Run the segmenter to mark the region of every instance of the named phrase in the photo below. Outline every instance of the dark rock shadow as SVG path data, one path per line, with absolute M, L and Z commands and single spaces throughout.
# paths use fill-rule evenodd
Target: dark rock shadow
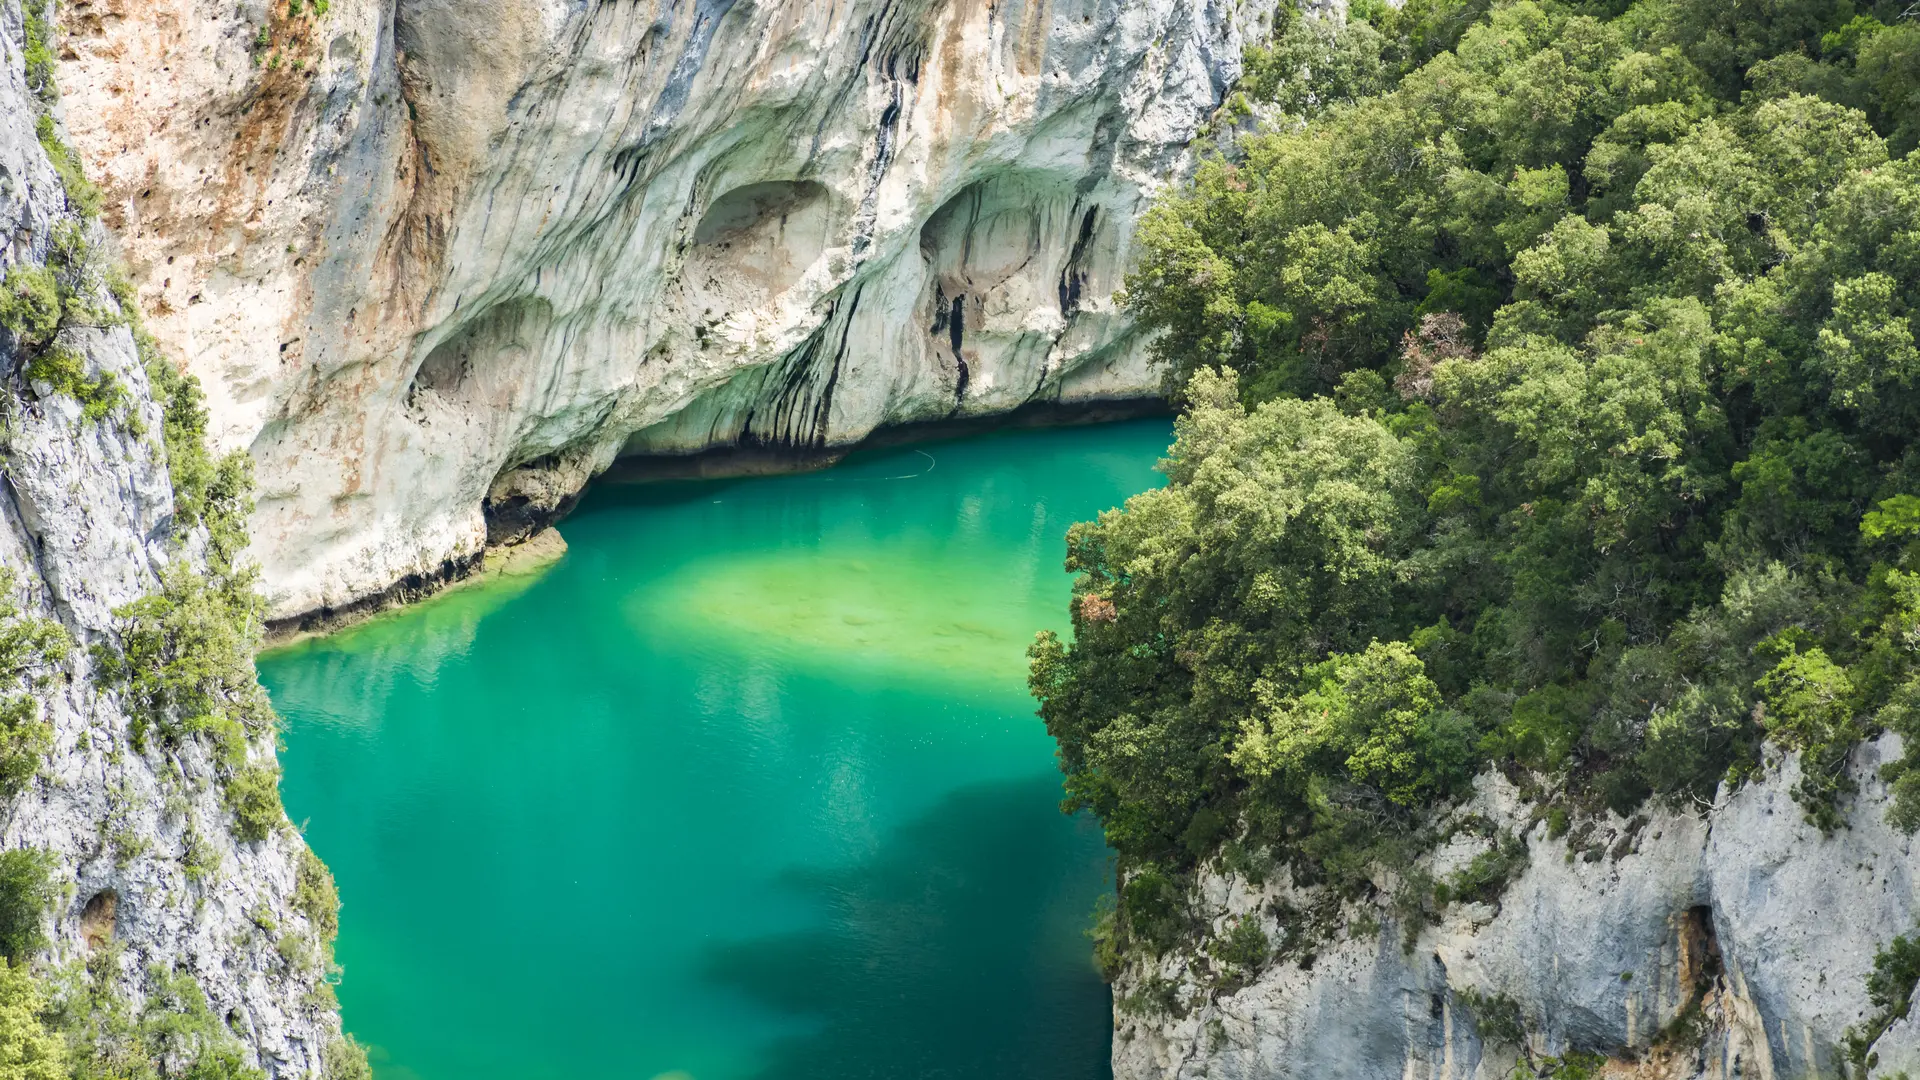
M 759 1080 L 1106 1080 L 1110 1075 L 1110 992 L 1093 969 L 1084 929 L 1097 896 L 1111 885 L 1111 865 L 1093 822 L 1058 814 L 1058 780 L 1051 776 L 963 788 L 888 838 L 870 861 L 845 869 L 792 869 L 782 883 L 818 900 L 829 913 L 826 928 L 716 946 L 706 959 L 707 976 L 777 1010 L 817 1025 L 814 1032 L 775 1044 Z

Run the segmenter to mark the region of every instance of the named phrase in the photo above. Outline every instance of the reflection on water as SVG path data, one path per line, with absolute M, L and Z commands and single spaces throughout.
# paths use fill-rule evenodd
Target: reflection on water
M 874 671 L 892 678 L 1009 684 L 1025 676 L 1024 650 L 1034 629 L 1021 623 L 1033 585 L 1030 573 L 1008 573 L 1010 561 L 965 544 L 914 545 L 867 537 L 833 544 L 833 556 L 802 549 L 745 557 L 722 555 L 690 564 L 668 586 L 636 600 L 636 617 L 656 632 L 732 639 L 742 651 L 777 650 L 811 666 L 829 665 Z
M 1087 959 L 1085 892 L 1075 883 L 1107 874 L 1105 854 L 1083 834 L 1095 826 L 1083 821 L 1081 833 L 1059 830 L 1052 818 L 1059 787 L 1050 776 L 966 787 L 949 793 L 931 810 L 897 830 L 870 859 L 844 868 L 790 867 L 781 874 L 781 885 L 807 896 L 832 914 L 825 925 L 709 947 L 704 973 L 776 1009 L 812 1021 L 812 1030 L 778 1040 L 758 1075 L 766 1080 L 838 1080 L 949 1076 L 1078 1080 L 1104 1076 L 1107 1032 L 1082 1018 L 1104 1011 L 1107 994 Z M 1017 972 L 1018 979 L 982 979 L 981 972 Z
M 1083 927 L 1111 872 L 1095 828 L 1060 815 L 1051 746 L 1024 693 L 1024 648 L 1036 628 L 1061 623 L 1069 584 L 1060 567 L 1064 529 L 1151 483 L 1168 425 L 1148 423 L 1075 431 L 1006 435 L 870 456 L 821 475 L 599 491 L 564 527 L 571 550 L 545 577 L 462 591 L 338 636 L 264 656 L 261 672 L 288 722 L 285 790 L 291 814 L 335 870 L 342 894 L 341 993 L 348 1025 L 374 1047 L 379 1080 L 577 1080 L 588 1077 L 796 1080 L 817 1077 L 1101 1078 L 1106 1074 L 1107 992 L 1092 971 Z

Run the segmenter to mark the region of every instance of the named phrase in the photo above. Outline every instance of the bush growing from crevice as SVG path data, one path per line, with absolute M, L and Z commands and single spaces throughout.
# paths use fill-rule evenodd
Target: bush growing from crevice
M 149 383 L 164 409 L 163 435 L 174 492 L 175 528 L 187 531 L 205 522 L 214 538 L 214 551 L 230 562 L 243 547 L 247 496 L 251 486 L 250 461 L 241 450 L 216 460 L 205 448 L 206 414 L 203 394 L 195 377 L 178 371 L 160 355 L 144 331 L 136 337 L 142 343 Z
M 126 403 L 128 398 L 125 388 L 112 373 L 104 371 L 92 376 L 86 374 L 84 361 L 77 352 L 57 344 L 41 352 L 26 366 L 25 373 L 29 381 L 47 384 L 52 393 L 69 396 L 81 404 L 83 420 L 98 422 Z
M 43 266 L 18 265 L 7 269 L 4 280 L 0 280 L 0 325 L 12 338 L 16 348 L 30 351 L 47 345 L 58 330 L 63 308 L 59 288 L 52 270 Z
M 1485 993 L 1470 987 L 1457 991 L 1455 996 L 1467 1009 L 1473 1020 L 1475 1029 L 1483 1041 L 1492 1044 L 1513 1047 L 1524 1047 L 1526 1033 L 1521 1008 L 1517 1001 L 1506 993 Z
M 1121 889 L 1126 916 L 1123 928 L 1127 941 L 1143 945 L 1157 955 L 1165 953 L 1183 940 L 1192 927 L 1192 916 L 1187 903 L 1186 882 L 1180 881 L 1156 868 L 1149 866 L 1137 870 Z
M 1866 979 L 1867 997 L 1874 1011 L 1862 1025 L 1848 1029 L 1843 1040 L 1849 1060 L 1865 1074 L 1871 1047 L 1892 1024 L 1908 1015 L 1916 987 L 1920 982 L 1920 933 L 1912 937 L 1898 936 L 1875 956 L 1873 969 Z
M 256 842 L 266 840 L 286 822 L 280 800 L 278 787 L 280 774 L 278 767 L 250 764 L 238 770 L 226 783 L 224 796 L 227 807 L 234 816 L 236 837 L 243 841 Z
M 220 868 L 221 860 L 218 848 L 190 824 L 183 834 L 182 867 L 190 883 L 202 884 L 216 877 Z
M 325 1052 L 322 1080 L 373 1080 L 366 1050 L 349 1034 L 341 1034 L 331 1039 Z
M 326 956 L 331 957 L 333 940 L 337 937 L 339 926 L 339 898 L 333 876 L 324 863 L 311 849 L 303 846 L 300 853 L 293 903 L 307 918 L 314 929 Z
M 44 718 L 38 692 L 44 690 L 71 648 L 71 640 L 60 624 L 24 612 L 16 601 L 16 576 L 10 568 L 0 567 L 0 795 L 15 795 L 24 788 L 39 771 L 53 745 L 53 728 Z
M 44 916 L 55 895 L 55 889 L 51 878 L 54 862 L 52 855 L 42 850 L 21 848 L 0 852 L 0 956 L 13 964 L 24 964 L 46 947 Z
M 1489 903 L 1497 901 L 1508 885 L 1528 864 L 1529 856 L 1524 840 L 1508 833 L 1496 837 L 1493 845 L 1487 850 L 1478 854 L 1465 866 L 1434 886 L 1434 901 L 1442 908 L 1451 903 Z
M 102 196 L 98 188 L 86 177 L 76 154 L 59 136 L 53 117 L 50 113 L 42 113 L 36 120 L 36 136 L 60 180 L 70 208 L 83 219 L 90 220 L 97 218 L 102 207 Z
M 1119 1014 L 1152 1018 L 1170 1016 L 1181 1017 L 1184 1013 L 1177 982 L 1164 976 L 1150 975 L 1142 980 L 1133 992 L 1116 999 L 1114 1008 Z
M 221 761 L 233 769 L 243 764 L 248 739 L 272 733 L 275 718 L 252 668 L 252 651 L 259 638 L 260 601 L 248 574 L 220 581 L 177 560 L 163 571 L 160 590 L 115 610 L 121 626 L 118 640 L 95 649 L 104 684 L 119 689 L 129 711 L 134 744 L 141 747 L 152 732 L 174 746 L 195 735 L 206 737 Z
M 1511 1080 L 1592 1080 L 1601 1076 L 1607 1060 L 1599 1054 L 1571 1052 L 1564 1055 L 1542 1059 L 1538 1062 L 1524 1061 L 1516 1068 Z
M 1212 942 L 1209 952 L 1231 975 L 1243 977 L 1254 975 L 1273 958 L 1273 947 L 1258 918 L 1250 915 L 1238 919 Z

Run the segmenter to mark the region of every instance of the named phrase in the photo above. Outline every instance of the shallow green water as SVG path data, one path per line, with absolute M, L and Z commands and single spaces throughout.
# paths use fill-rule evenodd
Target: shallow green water
M 601 488 L 563 526 L 570 553 L 540 579 L 466 589 L 346 634 L 262 657 L 261 672 L 287 722 L 285 795 L 290 814 L 335 870 L 344 902 L 339 950 L 346 1023 L 373 1051 L 380 1080 L 533 1080 L 537 1078 L 1085 1080 L 1107 1076 L 1108 993 L 1091 968 L 1083 929 L 1111 870 L 1094 824 L 1060 816 L 1051 744 L 1025 696 L 1023 650 L 1035 629 L 1064 623 L 1063 530 L 1151 484 L 1170 429 L 1159 420 L 1066 431 L 1012 433 L 860 456 L 827 473 L 743 481 Z

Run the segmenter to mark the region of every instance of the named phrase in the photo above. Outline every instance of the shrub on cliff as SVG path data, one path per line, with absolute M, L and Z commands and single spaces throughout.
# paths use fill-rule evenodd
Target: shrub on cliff
M 15 600 L 16 578 L 12 569 L 0 566 L 0 796 L 16 794 L 37 774 L 53 744 L 53 730 L 44 718 L 39 696 L 66 658 L 72 641 L 59 623 L 30 614 Z
M 146 996 L 137 1006 L 115 990 L 115 953 L 107 951 L 95 954 L 84 969 L 76 965 L 55 969 L 47 986 L 46 1023 L 65 1038 L 71 1080 L 265 1080 L 265 1070 L 246 1064 L 244 1049 L 233 1031 L 211 1010 L 203 989 L 191 974 L 154 965 L 146 971 Z
M 16 348 L 22 350 L 38 349 L 50 341 L 58 329 L 62 309 L 58 286 L 52 271 L 45 267 L 16 266 L 8 269 L 0 286 L 0 325 L 11 337 Z
M 226 804 L 235 817 L 234 835 L 243 841 L 255 842 L 265 840 L 284 824 L 285 816 L 281 806 L 278 788 L 280 773 L 278 768 L 259 765 L 249 765 L 238 770 L 229 780 L 225 789 Z
M 42 113 L 36 120 L 37 139 L 61 181 L 71 210 L 86 219 L 97 218 L 103 205 L 100 190 L 86 178 L 77 154 L 59 137 L 52 114 Z
M 1866 981 L 1868 998 L 1875 1011 L 1860 1025 L 1848 1028 L 1844 1040 L 1849 1059 L 1866 1075 L 1871 1047 L 1894 1022 L 1908 1016 L 1916 986 L 1920 981 L 1920 934 L 1911 939 L 1902 934 L 1876 953 L 1873 969 Z
M 1045 637 L 1034 647 L 1032 683 L 1067 775 L 1068 806 L 1094 809 L 1124 861 L 1176 874 L 1232 835 L 1293 861 L 1297 879 L 1347 880 L 1420 839 L 1422 823 L 1488 761 L 1545 774 L 1574 803 L 1628 810 L 1651 794 L 1691 804 L 1758 766 L 1763 739 L 1802 752 L 1799 797 L 1812 821 L 1835 827 L 1853 744 L 1883 726 L 1920 727 L 1920 576 L 1920 307 L 1920 173 L 1911 108 L 1920 79 L 1920 24 L 1893 5 L 1786 0 L 1759 13 L 1682 0 L 1625 3 L 1416 1 L 1398 9 L 1359 5 L 1347 31 L 1300 19 L 1254 63 L 1247 91 L 1266 98 L 1269 119 L 1144 217 L 1126 298 L 1185 408 L 1166 467 L 1170 484 L 1071 532 L 1067 566 L 1079 574 L 1072 644 Z M 1896 767 L 1902 824 L 1920 824 L 1920 768 Z
M 0 965 L 0 1080 L 70 1080 L 65 1042 L 55 1031 L 50 1031 L 42 1017 L 48 1005 L 41 987 L 24 965 Z
M 47 945 L 43 924 L 46 908 L 54 900 L 55 890 L 50 878 L 54 858 L 45 851 L 23 848 L 0 852 L 0 954 L 9 964 L 24 964 Z

